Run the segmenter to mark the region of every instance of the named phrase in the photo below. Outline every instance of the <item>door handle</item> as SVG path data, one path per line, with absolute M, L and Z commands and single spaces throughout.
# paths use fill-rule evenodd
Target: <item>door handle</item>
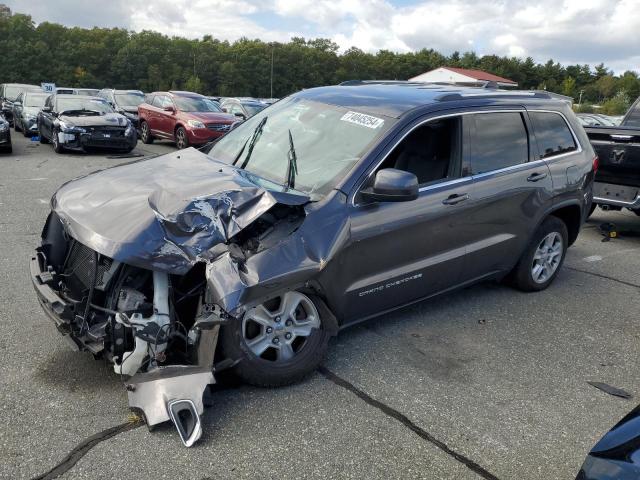
M 528 177 L 527 176 L 527 181 L 532 182 L 536 182 L 540 180 L 544 179 L 548 176 L 547 175 L 546 173 L 533 173 L 533 174 Z
M 464 201 L 468 200 L 469 198 L 468 194 L 455 194 L 451 195 L 441 202 L 445 205 L 455 205 Z

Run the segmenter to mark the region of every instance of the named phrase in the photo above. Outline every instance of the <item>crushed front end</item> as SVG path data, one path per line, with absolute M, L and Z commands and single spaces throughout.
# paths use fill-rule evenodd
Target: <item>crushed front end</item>
M 203 413 L 203 396 L 208 385 L 214 383 L 212 362 L 218 328 L 225 316 L 205 303 L 203 272 L 193 271 L 181 276 L 131 266 L 102 255 L 69 236 L 56 213 L 51 212 L 42 233 L 42 243 L 30 261 L 31 278 L 40 303 L 59 331 L 76 350 L 88 351 L 113 363 L 115 372 L 126 377 L 130 406 L 141 410 L 149 426 L 173 419 L 187 447 L 200 436 L 196 430 L 185 437 L 178 423 L 186 414 L 172 416 L 170 408 L 184 408 L 194 419 Z M 206 349 L 201 348 L 200 341 L 206 341 Z

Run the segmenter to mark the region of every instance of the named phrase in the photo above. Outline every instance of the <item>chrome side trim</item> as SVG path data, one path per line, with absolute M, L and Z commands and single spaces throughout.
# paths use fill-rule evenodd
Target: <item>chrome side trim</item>
M 593 202 L 595 203 L 623 207 L 633 209 L 640 208 L 640 194 L 638 194 L 634 200 L 629 202 L 630 201 L 618 200 L 605 197 L 599 197 L 593 196 Z

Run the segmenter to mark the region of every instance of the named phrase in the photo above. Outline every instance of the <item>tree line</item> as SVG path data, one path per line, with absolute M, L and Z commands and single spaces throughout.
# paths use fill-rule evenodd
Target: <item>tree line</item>
M 588 111 L 591 104 L 601 104 L 605 113 L 621 114 L 640 93 L 640 78 L 636 72 L 628 71 L 621 75 L 614 75 L 603 63 L 592 68 L 588 65 L 563 65 L 552 60 L 538 64 L 530 57 L 524 59 L 491 55 L 479 56 L 473 52 L 444 55 L 430 48 L 408 53 L 396 53 L 385 49 L 370 54 L 354 47 L 340 53 L 337 44 L 327 39 L 292 38 L 289 42 L 269 42 L 244 38 L 234 42 L 220 41 L 209 35 L 194 40 L 178 37 L 170 37 L 154 31 L 133 32 L 118 28 L 79 28 L 44 22 L 36 25 L 29 15 L 15 14 L 6 18 L 0 18 L 0 83 L 11 82 L 31 83 L 54 82 L 59 86 L 76 87 L 139 89 L 146 92 L 158 90 L 183 89 L 212 95 L 229 96 L 282 97 L 304 88 L 333 84 L 352 79 L 407 79 L 424 72 L 443 66 L 479 69 L 514 80 L 524 89 L 542 89 L 571 96 Z

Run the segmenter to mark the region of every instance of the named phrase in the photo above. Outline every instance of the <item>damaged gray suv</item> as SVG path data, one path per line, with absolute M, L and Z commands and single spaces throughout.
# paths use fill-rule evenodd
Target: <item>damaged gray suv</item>
M 481 281 L 504 278 L 523 291 L 544 290 L 554 279 L 591 206 L 595 155 L 571 109 L 543 94 L 393 82 L 353 82 L 347 85 L 312 89 L 292 95 L 259 113 L 202 151 L 191 149 L 108 169 L 65 183 L 53 196 L 41 243 L 31 261 L 31 275 L 39 300 L 60 331 L 78 348 L 113 361 L 115 372 L 128 376 L 130 405 L 142 408 L 149 424 L 170 419 L 170 408 L 157 415 L 156 402 L 181 399 L 193 401 L 201 414 L 203 389 L 223 368 L 254 385 L 276 386 L 298 381 L 320 364 L 330 337 L 345 327 L 399 307 Z M 173 384 L 155 389 L 148 385 L 169 379 Z

